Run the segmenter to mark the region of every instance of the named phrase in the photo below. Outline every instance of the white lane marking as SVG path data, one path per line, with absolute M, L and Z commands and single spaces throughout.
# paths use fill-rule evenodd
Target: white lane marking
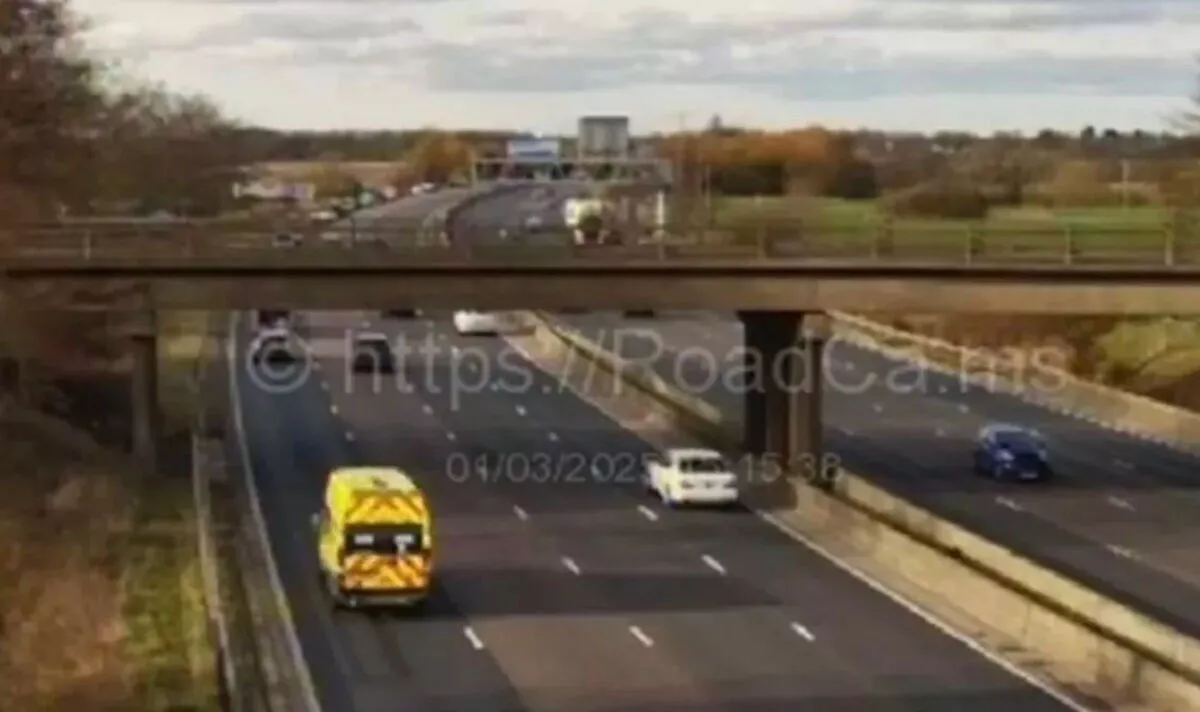
M 447 431 L 446 436 L 446 438 L 450 441 L 455 441 L 457 438 L 455 433 L 451 431 Z
M 335 404 L 331 404 L 330 406 L 330 410 L 331 414 L 336 415 L 340 412 L 337 405 Z
M 878 404 L 874 404 L 873 409 L 875 413 L 882 413 L 883 409 L 882 405 Z
M 1090 708 L 1073 699 L 1065 693 L 1014 663 L 989 649 L 968 635 L 954 628 L 920 605 L 889 587 L 862 570 L 847 562 L 814 540 L 790 527 L 782 520 L 767 512 L 755 512 L 759 517 L 776 527 L 781 532 L 809 549 L 837 568 L 918 617 L 943 634 L 954 639 L 970 650 L 983 657 L 1015 677 L 1040 690 L 1073 712 L 1093 712 Z
M 942 428 L 938 427 L 935 431 L 935 435 L 938 437 L 945 437 L 946 435 L 946 431 Z
M 370 328 L 371 324 L 372 323 L 368 320 L 366 319 L 362 319 L 360 323 L 361 328 L 366 329 Z
M 580 569 L 574 560 L 568 557 L 564 557 L 561 559 L 564 566 L 572 573 L 576 575 L 581 575 L 581 571 Z
M 970 412 L 969 406 L 965 404 L 960 404 L 958 407 L 959 412 L 965 414 Z
M 805 639 L 811 642 L 815 640 L 815 636 L 811 631 L 801 624 L 797 622 L 792 622 L 790 626 L 792 630 Z
M 525 521 L 529 518 L 527 513 L 524 509 L 517 505 L 513 505 L 513 510 L 517 517 L 523 521 Z
M 1118 508 L 1134 512 L 1135 508 L 1128 500 L 1114 496 L 1109 496 L 1106 501 L 1111 505 Z
M 553 442 L 557 442 L 559 439 L 558 435 L 554 432 L 552 431 L 548 433 L 548 439 Z
M 345 439 L 352 442 L 355 441 L 355 436 L 353 432 L 347 431 L 345 434 Z
M 1113 554 L 1121 558 L 1132 560 L 1135 560 L 1139 558 L 1136 552 L 1131 549 L 1124 547 L 1110 544 L 1105 547 Z
M 329 391 L 330 388 L 328 382 L 324 381 L 320 381 L 320 387 L 325 391 Z
M 652 521 L 657 521 L 658 517 L 657 513 L 647 507 L 643 505 L 639 505 L 638 510 L 643 516 Z
M 1017 502 L 1010 498 L 1001 496 L 995 497 L 995 503 L 1011 510 L 1019 512 L 1024 511 L 1022 507 Z
M 526 410 L 523 406 L 517 405 L 515 408 L 516 413 L 523 416 L 527 414 Z
M 432 414 L 433 412 L 432 408 L 429 404 L 424 404 L 422 407 L 424 413 L 427 414 Z
M 643 631 L 637 626 L 630 626 L 629 631 L 634 637 L 646 647 L 653 647 L 654 641 Z
M 1123 469 L 1130 470 L 1134 469 L 1133 464 L 1129 462 L 1121 460 L 1115 460 L 1114 463 L 1116 467 Z
M 703 562 L 708 566 L 721 575 L 725 575 L 726 571 L 722 564 L 713 557 L 706 554 L 701 557 Z
M 484 643 L 471 626 L 466 626 L 463 631 L 465 636 L 475 650 L 484 650 Z
M 838 430 L 844 435 L 852 437 L 854 436 L 856 431 L 850 428 L 843 427 L 839 427 Z

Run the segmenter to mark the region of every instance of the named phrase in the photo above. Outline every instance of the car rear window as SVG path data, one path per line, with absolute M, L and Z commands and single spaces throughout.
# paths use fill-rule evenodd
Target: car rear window
M 718 474 L 728 472 L 729 468 L 723 460 L 719 458 L 687 458 L 679 460 L 679 472 L 697 474 Z

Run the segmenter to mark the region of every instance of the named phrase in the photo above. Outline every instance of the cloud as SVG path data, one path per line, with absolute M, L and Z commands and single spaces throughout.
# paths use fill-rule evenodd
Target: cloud
M 189 88 L 221 96 L 231 91 L 228 72 L 257 77 L 301 71 L 307 76 L 385 78 L 396 91 L 492 102 L 501 94 L 566 102 L 585 103 L 603 94 L 605 105 L 619 112 L 621 96 L 666 95 L 674 90 L 712 95 L 735 92 L 747 106 L 820 101 L 864 102 L 893 97 L 924 101 L 955 95 L 1036 96 L 1067 102 L 1084 97 L 1183 97 L 1192 90 L 1195 51 L 1200 48 L 1200 2 L 1193 0 L 810 0 L 741 0 L 737 3 L 686 3 L 682 0 L 615 0 L 569 7 L 546 0 L 350 0 L 78 0 L 109 16 L 111 43 L 153 67 L 168 67 L 173 74 L 199 78 Z

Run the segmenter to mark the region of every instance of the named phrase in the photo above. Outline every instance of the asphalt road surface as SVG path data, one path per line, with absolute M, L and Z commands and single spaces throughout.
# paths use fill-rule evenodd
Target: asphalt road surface
M 1156 444 L 1030 404 L 1008 394 L 993 392 L 843 343 L 833 343 L 827 353 L 825 413 L 827 448 L 851 470 L 948 518 L 1029 555 L 1184 629 L 1200 634 L 1200 470 L 1200 460 Z M 740 323 L 714 314 L 664 314 L 655 320 L 628 321 L 615 314 L 596 313 L 567 320 L 579 331 L 644 363 L 652 363 L 658 373 L 708 400 L 740 420 L 743 402 L 722 374 L 743 338 Z M 1016 485 L 993 482 L 972 473 L 971 454 L 978 428 L 990 422 L 1009 422 L 1035 427 L 1048 438 L 1059 480 L 1047 485 Z
M 1065 705 L 983 658 L 746 512 L 666 511 L 642 493 L 635 466 L 646 445 L 527 362 L 502 339 L 459 337 L 444 319 L 397 322 L 361 314 L 305 314 L 301 328 L 321 367 L 289 386 L 237 368 L 254 475 L 297 629 L 325 708 L 342 712 L 472 711 L 597 712 L 863 712 L 1062 711 Z M 427 488 L 437 517 L 439 587 L 431 611 L 420 619 L 333 611 L 319 585 L 309 515 L 318 508 L 325 474 L 341 464 L 397 464 Z M 383 330 L 404 354 L 398 378 L 346 373 L 346 335 L 360 329 Z

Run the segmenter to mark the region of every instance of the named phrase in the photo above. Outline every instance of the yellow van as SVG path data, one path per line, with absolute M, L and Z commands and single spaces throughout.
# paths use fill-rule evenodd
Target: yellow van
M 337 607 L 388 606 L 417 607 L 426 601 L 432 586 L 434 545 L 431 513 L 425 496 L 408 475 L 396 468 L 376 467 L 352 467 L 334 470 L 328 477 L 322 510 L 314 516 L 320 569 L 326 587 Z

